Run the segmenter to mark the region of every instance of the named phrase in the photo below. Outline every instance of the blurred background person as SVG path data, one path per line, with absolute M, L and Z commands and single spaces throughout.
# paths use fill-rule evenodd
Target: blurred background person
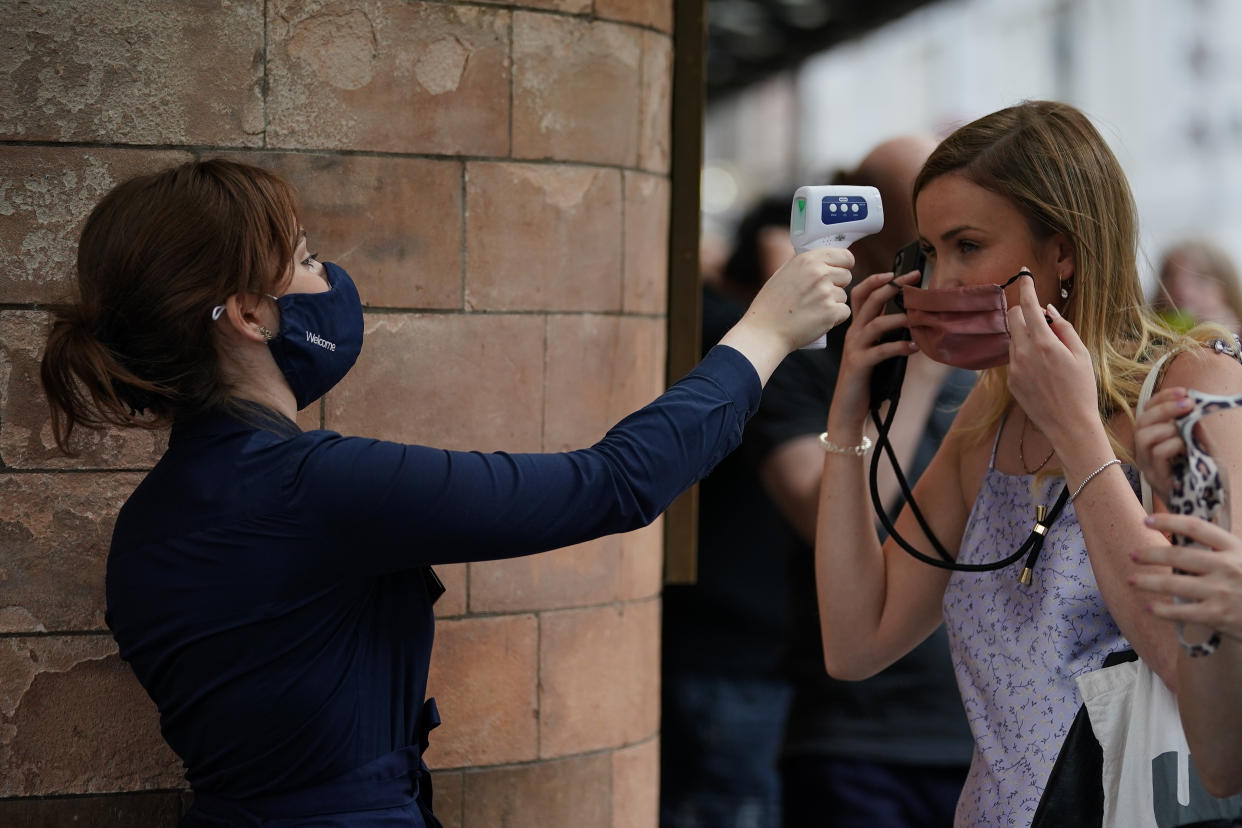
M 782 750 L 783 824 L 789 828 L 840 826 L 949 826 L 968 769 L 973 744 L 960 699 L 943 628 L 884 672 L 860 683 L 830 679 L 824 664 L 814 579 L 813 541 L 824 452 L 817 439 L 827 420 L 846 325 L 829 335 L 829 348 L 822 352 L 799 351 L 787 358 L 775 374 L 750 432 L 780 435 L 781 443 L 766 447 L 760 473 L 767 489 L 801 538 L 790 582 L 794 621 L 789 673 L 794 689 Z M 855 170 L 835 177 L 834 183 L 874 186 L 880 190 L 885 212 L 884 229 L 853 244 L 855 281 L 891 269 L 896 252 L 917 237 L 912 206 L 913 181 L 936 143 L 930 136 L 903 136 L 883 141 L 868 153 Z M 910 357 L 890 438 L 911 486 L 929 462 L 974 381 L 974 373 L 941 365 L 917 352 Z M 881 461 L 878 485 L 882 500 L 894 515 L 903 502 L 888 462 Z
M 782 670 L 791 621 L 786 602 L 789 558 L 800 541 L 760 485 L 752 431 L 746 430 L 741 448 L 728 457 L 700 484 L 697 581 L 691 585 L 667 585 L 664 593 L 661 824 L 665 828 L 772 828 L 779 825 L 780 790 L 776 762 L 791 690 Z M 784 195 L 762 199 L 743 218 L 735 234 L 733 249 L 717 280 L 704 282 L 702 340 L 704 350 L 740 319 L 763 284 L 793 253 L 789 232 L 790 199 Z
M 1177 331 L 1185 332 L 1197 324 L 1206 322 L 1217 323 L 1236 333 L 1242 332 L 1242 292 L 1237 267 L 1225 251 L 1213 243 L 1199 239 L 1187 239 L 1173 245 L 1165 253 L 1160 266 L 1153 306 Z
M 727 289 L 722 287 L 724 267 L 731 253 L 731 240 L 715 226 L 704 225 L 700 230 L 699 243 L 699 271 L 700 283 L 705 286 L 711 286 L 718 293 Z

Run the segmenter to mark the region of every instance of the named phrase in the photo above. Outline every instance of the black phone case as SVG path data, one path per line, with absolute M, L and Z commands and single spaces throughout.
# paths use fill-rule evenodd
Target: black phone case
M 876 365 L 872 372 L 870 384 L 870 397 L 874 408 L 885 400 L 891 399 L 898 393 L 905 371 L 907 357 L 902 356 L 890 358 Z M 899 275 L 915 270 L 924 273 L 926 258 L 918 241 L 914 241 L 900 249 L 895 256 L 892 273 Z M 911 339 L 908 327 L 903 327 L 881 336 L 876 344 Z M 887 303 L 884 310 L 884 314 L 901 313 L 905 310 L 900 289 L 898 293 Z

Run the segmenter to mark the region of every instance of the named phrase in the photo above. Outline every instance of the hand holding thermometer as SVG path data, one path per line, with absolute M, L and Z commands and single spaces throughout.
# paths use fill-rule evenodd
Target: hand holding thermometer
M 847 247 L 859 239 L 880 231 L 883 227 L 883 208 L 879 192 L 875 187 L 843 185 L 800 186 L 794 194 L 790 223 L 791 239 L 796 253 L 823 246 Z M 804 348 L 821 349 L 826 346 L 826 335 L 822 335 Z

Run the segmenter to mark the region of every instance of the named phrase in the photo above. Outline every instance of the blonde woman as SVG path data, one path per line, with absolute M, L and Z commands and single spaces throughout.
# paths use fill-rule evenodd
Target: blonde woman
M 855 320 L 848 332 L 827 431 L 816 549 L 817 577 L 826 666 L 833 676 L 858 679 L 879 672 L 945 622 L 959 684 L 976 744 L 972 767 L 955 816 L 957 825 L 1029 825 L 1068 726 L 1081 703 L 1072 677 L 1100 666 L 1108 652 L 1130 647 L 1173 687 L 1177 643 L 1126 581 L 1137 569 L 1131 551 L 1164 543 L 1163 535 L 1144 526 L 1133 461 L 1134 406 L 1151 361 L 1170 348 L 1191 345 L 1148 310 L 1137 273 L 1134 207 L 1126 178 L 1105 142 L 1081 111 L 1057 102 L 1029 102 L 988 115 L 953 132 L 930 156 L 914 186 L 914 202 L 920 237 L 935 269 L 930 291 L 902 288 L 908 313 L 882 314 L 882 309 L 914 275 L 872 275 L 852 292 Z M 914 492 L 931 531 L 957 564 L 979 564 L 1006 557 L 1033 536 L 1037 506 L 1053 506 L 1064 490 L 1066 503 L 1057 518 L 1036 529 L 1044 544 L 1029 585 L 1019 579 L 1020 566 L 981 572 L 947 572 L 916 561 L 890 539 L 880 546 L 872 528 L 862 450 L 870 371 L 882 360 L 921 348 L 941 362 L 986 369 Z M 1242 393 L 1242 365 L 1191 346 L 1170 365 L 1164 383 L 1222 394 Z M 930 552 L 932 544 L 906 507 L 895 525 L 914 546 Z M 1242 441 L 1219 440 L 1221 465 L 1242 472 Z M 1241 425 L 1236 414 L 1222 414 L 1204 428 L 1223 435 Z M 915 342 L 879 342 L 883 334 L 910 325 Z

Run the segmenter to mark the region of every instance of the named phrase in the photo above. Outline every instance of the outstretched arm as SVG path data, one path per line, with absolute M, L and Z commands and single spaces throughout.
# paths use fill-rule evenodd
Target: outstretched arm
M 623 420 L 592 448 L 556 454 L 522 454 L 455 452 L 356 438 L 324 437 L 290 473 L 291 498 L 305 500 L 308 513 L 318 515 L 345 541 L 340 548 L 354 550 L 348 560 L 320 561 L 327 575 L 351 564 L 384 572 L 429 563 L 485 560 L 539 552 L 646 525 L 662 512 L 676 495 L 703 476 L 740 443 L 743 427 L 758 405 L 761 385 L 785 355 L 849 316 L 842 285 L 848 281 L 852 255 L 846 250 L 823 248 L 796 256 L 769 279 L 743 318 L 697 368 L 653 402 Z

